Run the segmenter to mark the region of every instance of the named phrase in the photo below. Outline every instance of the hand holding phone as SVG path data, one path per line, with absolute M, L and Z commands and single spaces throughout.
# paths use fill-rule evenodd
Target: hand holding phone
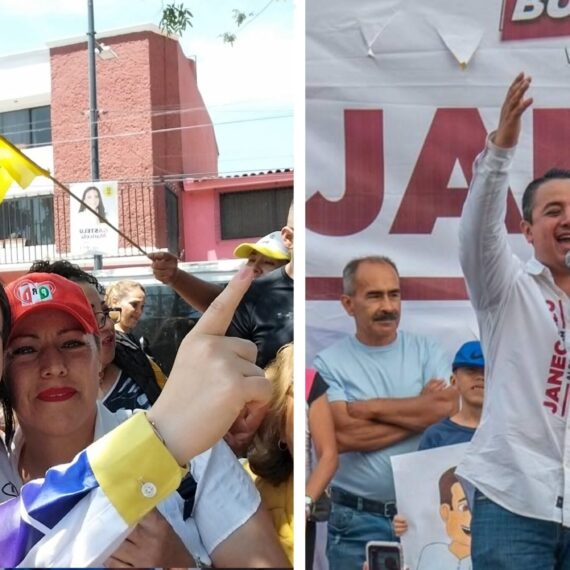
M 369 570 L 403 570 L 403 556 L 401 544 L 397 542 L 372 541 L 367 543 L 366 550 L 366 556 Z

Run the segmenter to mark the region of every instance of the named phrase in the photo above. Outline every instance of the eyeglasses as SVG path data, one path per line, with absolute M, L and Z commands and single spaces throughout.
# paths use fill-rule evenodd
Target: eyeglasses
M 100 329 L 104 328 L 108 317 L 110 319 L 114 322 L 118 322 L 120 320 L 121 312 L 122 308 L 106 308 L 98 312 L 94 312 L 95 318 L 99 328 Z

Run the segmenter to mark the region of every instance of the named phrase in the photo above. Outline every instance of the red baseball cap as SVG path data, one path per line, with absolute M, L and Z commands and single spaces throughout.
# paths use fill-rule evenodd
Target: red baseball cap
M 20 320 L 26 315 L 39 312 L 48 309 L 56 309 L 64 312 L 72 316 L 86 333 L 99 335 L 100 333 L 91 305 L 81 287 L 75 283 L 57 274 L 43 273 L 30 273 L 10 283 L 5 289 L 10 304 L 13 330 Z

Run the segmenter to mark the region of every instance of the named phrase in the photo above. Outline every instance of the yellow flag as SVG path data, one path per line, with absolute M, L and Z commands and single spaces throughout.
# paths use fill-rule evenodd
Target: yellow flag
M 15 146 L 2 136 L 0 136 L 0 203 L 4 198 L 6 193 L 13 182 L 17 183 L 21 188 L 27 188 L 32 181 L 37 176 L 49 176 L 48 172 L 40 167 L 25 155 Z

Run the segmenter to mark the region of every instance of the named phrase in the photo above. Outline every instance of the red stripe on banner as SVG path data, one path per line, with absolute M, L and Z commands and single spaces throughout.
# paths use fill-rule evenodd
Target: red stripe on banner
M 469 300 L 464 278 L 426 277 L 402 277 L 400 280 L 402 299 L 408 301 L 418 301 Z M 310 301 L 321 301 L 338 300 L 342 292 L 342 278 L 308 277 L 306 281 L 306 299 Z

